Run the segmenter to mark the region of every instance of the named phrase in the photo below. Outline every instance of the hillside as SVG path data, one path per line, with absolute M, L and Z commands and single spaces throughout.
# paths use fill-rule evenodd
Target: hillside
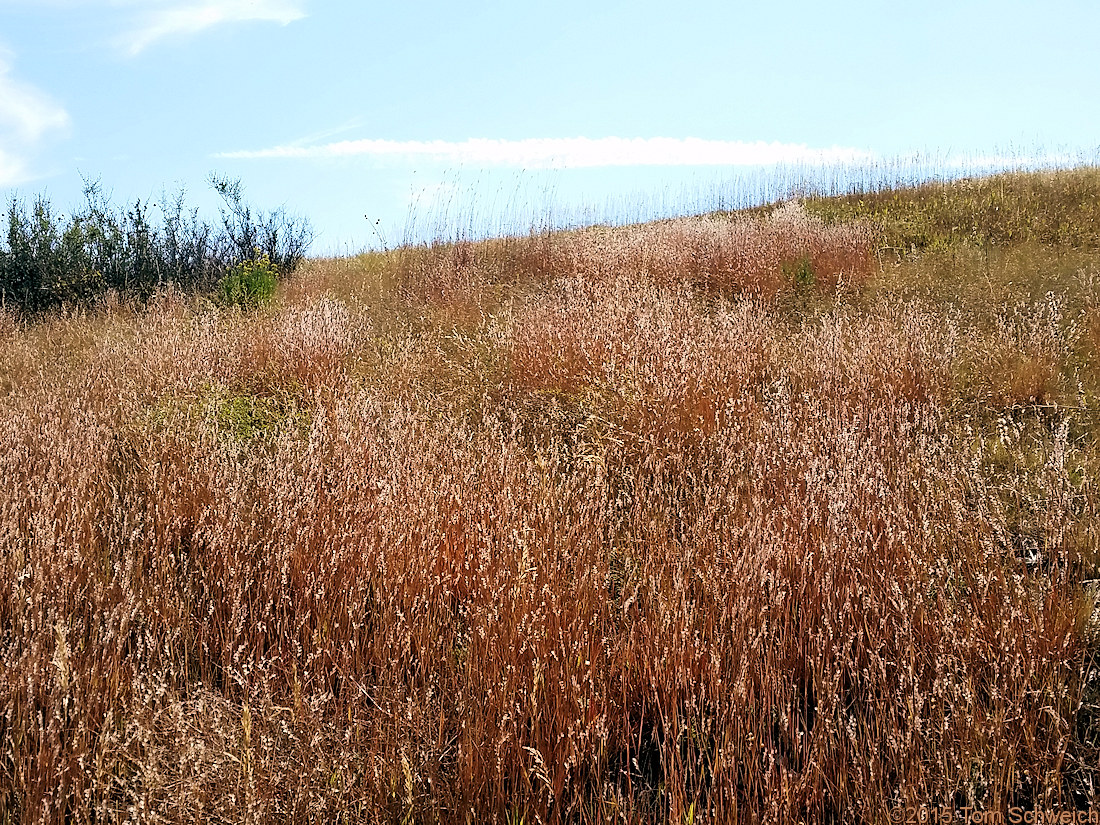
M 917 822 L 918 811 L 1100 811 L 1100 170 L 1016 174 L 631 226 L 429 245 L 305 263 L 260 307 L 222 306 L 167 288 L 139 308 L 122 299 L 30 317 L 0 315 L 0 822 L 218 821 L 509 822 Z

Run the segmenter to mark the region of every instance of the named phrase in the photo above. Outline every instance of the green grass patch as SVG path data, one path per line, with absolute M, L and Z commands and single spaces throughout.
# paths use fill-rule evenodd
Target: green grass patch
M 1073 170 L 1007 174 L 837 197 L 810 197 L 804 202 L 807 210 L 830 223 L 866 220 L 875 227 L 878 247 L 905 255 L 918 251 L 1014 245 L 1030 243 L 1090 250 L 1100 249 L 1100 168 L 1087 167 Z

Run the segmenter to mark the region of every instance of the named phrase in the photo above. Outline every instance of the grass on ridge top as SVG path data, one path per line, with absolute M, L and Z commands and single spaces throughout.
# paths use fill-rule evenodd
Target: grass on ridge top
M 891 822 L 900 809 L 1096 809 L 1100 804 L 1100 258 L 1096 169 L 1000 177 L 641 225 L 432 245 L 305 263 L 267 306 L 240 312 L 165 293 L 140 312 L 121 306 L 21 320 L 0 313 L 0 809 L 0 822 Z
M 1069 170 L 1006 173 L 985 177 L 924 184 L 913 188 L 889 190 L 828 198 L 810 198 L 805 201 L 808 210 L 830 222 L 869 220 L 876 228 L 876 244 L 900 254 L 965 246 L 978 247 L 1035 244 L 1081 250 L 1100 250 L 1100 167 L 1085 167 Z

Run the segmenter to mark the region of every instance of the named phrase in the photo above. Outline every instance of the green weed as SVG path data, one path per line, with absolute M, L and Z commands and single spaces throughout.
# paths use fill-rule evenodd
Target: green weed
M 234 306 L 243 309 L 254 309 L 270 302 L 275 293 L 279 278 L 279 271 L 266 254 L 261 254 L 256 259 L 244 261 L 231 268 L 218 283 L 217 296 L 219 304 L 223 306 Z

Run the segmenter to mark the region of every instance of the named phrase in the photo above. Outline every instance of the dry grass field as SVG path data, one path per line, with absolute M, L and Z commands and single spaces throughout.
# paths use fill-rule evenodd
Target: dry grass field
M 139 310 L 122 301 L 30 319 L 0 313 L 0 822 L 888 823 L 920 811 L 1100 811 L 1100 170 L 1014 175 L 640 225 L 435 244 L 304 263 L 268 305 L 245 312 L 165 291 Z

